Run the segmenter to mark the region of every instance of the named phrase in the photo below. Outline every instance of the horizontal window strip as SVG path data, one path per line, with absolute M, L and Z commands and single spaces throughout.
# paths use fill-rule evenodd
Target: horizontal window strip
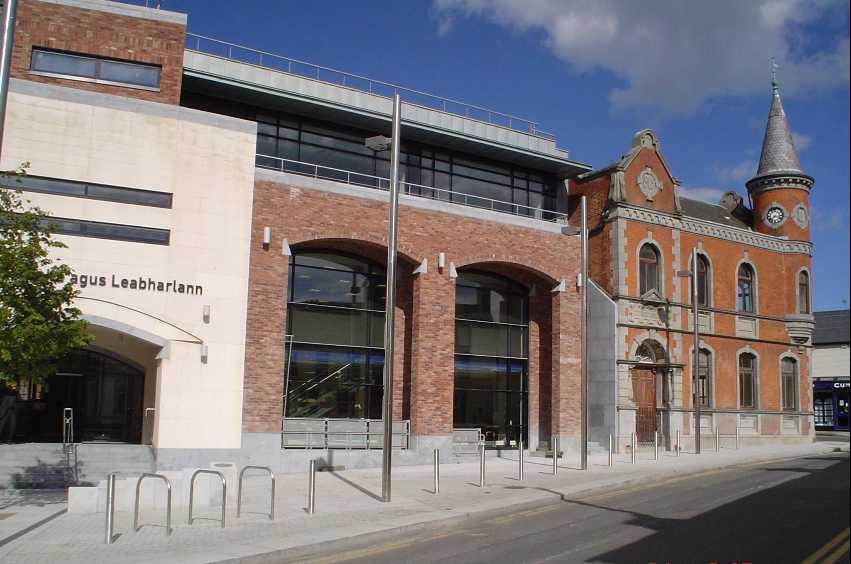
M 51 194 L 112 202 L 172 209 L 173 194 L 164 192 L 91 183 L 37 176 L 25 175 L 16 178 L 12 177 L 4 179 L 3 187 L 30 192 Z
M 105 58 L 97 56 L 56 51 L 33 47 L 30 68 L 33 73 L 75 80 L 80 80 L 159 91 L 161 68 L 157 65 Z
M 48 217 L 43 220 L 44 224 L 52 228 L 53 232 L 57 234 L 116 240 L 161 245 L 170 245 L 170 230 L 163 229 L 83 220 L 55 217 Z

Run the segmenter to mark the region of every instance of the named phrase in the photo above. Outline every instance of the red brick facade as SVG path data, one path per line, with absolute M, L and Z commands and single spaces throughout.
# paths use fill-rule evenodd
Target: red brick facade
M 11 77 L 170 104 L 178 104 L 180 99 L 185 31 L 185 26 L 175 23 L 60 5 L 34 0 L 21 0 L 18 5 L 11 70 Z M 30 73 L 32 47 L 41 47 L 73 53 L 100 56 L 113 59 L 153 64 L 161 66 L 160 90 L 156 92 L 142 89 L 59 78 Z
M 636 348 L 648 338 L 659 343 L 668 355 L 668 363 L 681 368 L 681 392 L 674 395 L 674 407 L 688 411 L 693 407 L 691 386 L 693 370 L 690 279 L 677 277 L 677 271 L 691 269 L 691 253 L 694 248 L 710 262 L 710 306 L 702 309 L 712 325 L 701 329 L 701 345 L 713 353 L 713 410 L 739 410 L 738 358 L 741 351 L 757 355 L 757 399 L 755 411 L 781 412 L 780 356 L 791 356 L 799 362 L 797 414 L 811 412 L 809 345 L 790 334 L 787 316 L 807 319 L 798 310 L 798 273 L 803 269 L 811 272 L 811 258 L 808 252 L 785 252 L 742 241 L 749 230 L 739 227 L 736 238 L 727 235 L 733 228 L 711 228 L 700 234 L 676 222 L 689 219 L 676 204 L 674 181 L 657 149 L 654 135 L 652 146 L 636 148 L 618 166 L 591 174 L 570 184 L 571 222 L 578 221 L 578 198 L 587 196 L 589 215 L 589 274 L 619 304 L 618 357 L 622 376 L 634 366 Z M 661 303 L 650 304 L 639 292 L 639 249 L 649 241 L 660 254 Z M 751 314 L 736 311 L 737 273 L 741 262 L 750 263 L 756 274 L 755 311 Z M 762 222 L 761 211 L 769 202 L 780 201 L 789 212 L 799 203 L 808 205 L 807 192 L 799 189 L 770 190 L 757 198 L 753 222 Z M 659 192 L 651 199 L 640 190 L 638 176 L 649 168 L 659 181 Z M 621 377 L 618 409 L 632 409 L 633 396 L 631 386 Z M 779 435 L 779 417 L 763 417 L 758 431 L 763 435 Z M 810 230 L 793 226 L 790 218 L 783 234 L 807 243 Z M 717 418 L 720 434 L 735 434 L 735 418 Z M 656 322 L 648 322 L 641 316 L 661 305 L 667 313 Z M 755 324 L 756 334 L 744 336 L 736 324 Z M 810 433 L 807 416 L 801 417 L 800 435 Z M 621 195 L 612 186 L 618 173 L 624 182 Z M 683 431 L 690 433 L 693 425 L 686 416 Z M 657 214 L 645 214 L 642 209 L 661 212 Z M 622 213 L 632 208 L 636 213 Z
M 551 292 L 561 279 L 574 280 L 579 268 L 579 241 L 575 236 L 401 205 L 399 218 L 396 351 L 394 418 L 410 418 L 414 435 L 450 435 L 453 427 L 455 304 L 454 282 L 449 275 L 451 262 L 459 270 L 472 266 L 514 279 L 530 289 L 529 382 L 529 431 L 548 439 L 552 430 L 567 436 L 577 436 L 580 374 L 579 293 L 570 282 L 564 292 Z M 249 432 L 278 432 L 281 427 L 288 256 L 280 254 L 284 238 L 293 249 L 316 248 L 350 251 L 384 264 L 386 259 L 387 205 L 381 201 L 260 180 L 255 184 L 247 330 L 244 411 L 244 429 Z M 263 227 L 270 227 L 273 240 L 267 249 L 262 246 Z M 424 259 L 428 259 L 428 273 L 415 275 L 412 270 Z M 438 253 L 446 253 L 446 268 L 437 269 Z

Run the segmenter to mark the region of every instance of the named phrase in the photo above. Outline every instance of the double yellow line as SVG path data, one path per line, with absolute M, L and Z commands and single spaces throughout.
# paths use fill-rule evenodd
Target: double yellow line
M 849 533 L 851 530 L 847 526 L 845 529 L 803 561 L 802 564 L 813 564 L 817 563 L 824 564 L 832 564 L 836 562 L 851 549 L 851 544 L 849 541 Z

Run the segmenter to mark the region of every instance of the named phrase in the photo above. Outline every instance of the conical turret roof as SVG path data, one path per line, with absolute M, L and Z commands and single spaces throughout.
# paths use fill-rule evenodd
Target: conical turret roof
M 758 169 L 755 178 L 781 173 L 790 174 L 804 174 L 797 155 L 786 115 L 782 105 L 779 93 L 779 89 L 775 86 L 773 93 Z

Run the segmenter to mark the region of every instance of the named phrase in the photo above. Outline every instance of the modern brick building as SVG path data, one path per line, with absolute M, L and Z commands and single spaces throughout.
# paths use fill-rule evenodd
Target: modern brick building
M 91 347 L 64 359 L 48 391 L 20 383 L 21 441 L 59 441 L 65 407 L 73 409 L 75 437 L 84 441 L 127 442 L 154 451 L 157 468 L 177 468 L 223 460 L 254 460 L 282 470 L 298 468 L 321 447 L 342 466 L 378 463 L 384 352 L 389 156 L 364 145 L 367 137 L 389 134 L 393 91 L 403 95 L 394 394 L 393 412 L 399 463 L 415 463 L 437 447 L 460 455 L 470 428 L 492 448 L 515 448 L 521 436 L 530 449 L 546 449 L 555 435 L 575 454 L 580 438 L 581 344 L 581 283 L 577 196 L 588 196 L 591 224 L 590 422 L 594 441 L 651 430 L 691 432 L 687 282 L 675 277 L 696 244 L 702 256 L 701 354 L 708 353 L 701 397 L 707 404 L 705 425 L 729 434 L 736 424 L 754 437 L 807 439 L 812 433 L 807 354 L 812 321 L 804 278 L 809 276 L 807 196 L 813 180 L 800 171 L 776 91 L 760 170 L 748 185 L 754 212 L 731 194 L 720 207 L 680 198 L 652 131 L 639 132 L 628 155 L 600 171 L 575 160 L 532 121 L 187 33 L 185 15 L 103 0 L 20 0 L 2 165 L 6 170 L 30 160 L 29 176 L 19 184 L 29 199 L 51 212 L 66 248 L 56 254 L 78 272 L 79 305 L 96 339 Z M 740 386 L 749 365 L 751 388 Z

